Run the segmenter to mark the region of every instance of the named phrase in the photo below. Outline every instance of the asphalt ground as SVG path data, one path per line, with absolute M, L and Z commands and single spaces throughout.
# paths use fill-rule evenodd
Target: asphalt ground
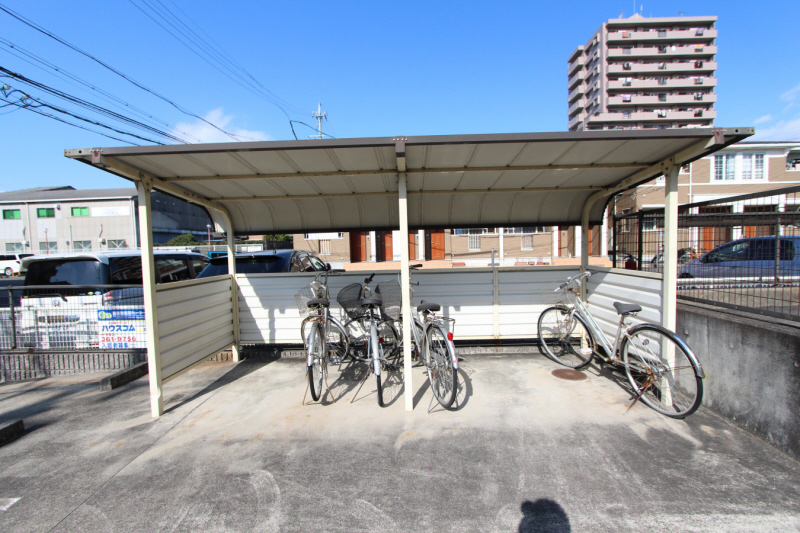
M 205 363 L 165 385 L 166 413 L 159 419 L 150 418 L 146 378 L 107 393 L 98 388 L 99 374 L 0 385 L 0 422 L 23 418 L 28 432 L 0 448 L 0 531 L 136 531 L 157 532 L 220 531 L 365 531 L 551 532 L 588 531 L 800 531 L 800 463 L 704 408 L 684 421 L 669 419 L 638 403 L 626 414 L 631 396 L 622 376 L 593 367 L 584 381 L 565 381 L 550 374 L 557 366 L 537 354 L 521 355 L 467 355 L 462 362 L 458 411 L 443 411 L 434 401 L 421 369 L 414 369 L 416 410 L 405 412 L 400 382 L 393 376 L 386 392 L 389 407 L 377 407 L 372 376 L 358 389 L 364 365 L 331 370 L 328 382 L 333 390 L 324 403 L 302 403 L 306 384 L 302 359 Z

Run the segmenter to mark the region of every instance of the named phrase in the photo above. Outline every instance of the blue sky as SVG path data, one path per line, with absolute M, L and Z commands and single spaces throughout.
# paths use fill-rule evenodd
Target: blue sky
M 567 124 L 567 57 L 606 19 L 632 15 L 633 1 L 513 2 L 362 2 L 159 0 L 85 0 L 80 2 L 0 0 L 4 5 L 100 59 L 190 111 L 245 139 L 277 140 L 294 138 L 287 117 L 310 124 L 319 101 L 329 117 L 323 131 L 338 137 L 565 131 Z M 796 1 L 730 2 L 647 1 L 642 4 L 644 16 L 718 15 L 717 126 L 756 126 L 758 140 L 800 140 L 800 72 L 796 67 Z M 48 185 L 72 185 L 79 189 L 129 186 L 129 182 L 63 158 L 63 149 L 126 145 L 22 110 L 0 109 L 2 164 L 0 186 L 1 191 Z M 118 77 L 91 61 L 0 11 L 0 37 L 163 121 L 162 129 L 208 141 L 230 140 L 218 131 Z M 210 66 L 145 15 L 146 3 L 165 6 L 188 23 L 185 14 L 264 87 L 281 99 L 281 108 L 245 89 Z M 0 66 L 36 81 L 115 110 L 94 91 L 75 86 L 10 54 L 8 44 L 0 44 Z M 54 104 L 59 99 L 6 78 L 1 81 Z M 298 138 L 306 138 L 314 131 L 295 123 Z

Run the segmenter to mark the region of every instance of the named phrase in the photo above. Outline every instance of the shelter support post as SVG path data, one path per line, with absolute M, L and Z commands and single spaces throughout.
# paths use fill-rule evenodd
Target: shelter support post
M 589 210 L 585 208 L 582 214 L 581 231 L 580 230 L 581 240 L 580 245 L 581 249 L 580 253 L 581 263 L 580 272 L 583 273 L 588 269 L 589 263 Z M 581 298 L 585 300 L 587 299 L 586 288 L 586 280 L 583 280 L 580 289 Z
M 408 246 L 401 246 L 401 287 L 403 296 L 402 301 L 402 313 L 403 319 L 402 328 L 404 368 L 405 402 L 405 411 L 413 411 L 412 364 L 412 357 L 411 328 L 412 318 L 410 294 L 410 271 L 409 250 Z M 399 172 L 398 178 L 400 237 L 402 242 L 408 242 L 407 182 L 406 172 Z
M 235 246 L 233 225 L 228 212 L 222 212 L 223 217 L 226 227 L 224 228 L 227 238 L 227 246 L 228 268 L 231 279 L 231 299 L 233 322 L 234 343 L 232 347 L 232 358 L 234 362 L 240 361 L 240 333 L 238 295 L 238 286 L 236 276 Z
M 662 288 L 662 325 L 670 330 L 675 331 L 677 313 L 676 309 L 678 258 L 678 178 L 680 166 L 671 162 L 664 165 L 665 188 L 664 250 L 663 254 L 664 260 Z
M 157 310 L 157 300 L 154 256 L 153 252 L 152 229 L 151 188 L 150 180 L 143 179 L 136 182 L 139 202 L 139 229 L 141 244 L 141 256 L 147 344 L 147 353 L 151 411 L 152 417 L 160 417 L 164 412 L 162 384 L 159 324 Z

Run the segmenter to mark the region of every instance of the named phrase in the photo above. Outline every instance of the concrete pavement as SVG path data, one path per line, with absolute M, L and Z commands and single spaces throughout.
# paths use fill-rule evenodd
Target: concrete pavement
M 302 405 L 306 384 L 302 359 L 204 364 L 165 385 L 166 414 L 158 420 L 150 419 L 146 378 L 107 393 L 98 389 L 99 374 L 0 385 L 0 421 L 24 418 L 27 434 L 0 448 L 0 531 L 348 531 L 550 531 L 800 531 L 800 463 L 704 408 L 685 421 L 669 420 L 639 403 L 626 415 L 630 395 L 622 376 L 591 368 L 585 381 L 564 381 L 550 374 L 557 366 L 538 355 L 466 356 L 461 372 L 460 409 L 452 412 L 438 409 L 420 369 L 415 369 L 416 410 L 404 412 L 401 384 L 392 376 L 387 391 L 388 408 L 377 407 L 372 376 L 358 389 L 362 365 L 331 370 L 328 382 L 337 401 Z

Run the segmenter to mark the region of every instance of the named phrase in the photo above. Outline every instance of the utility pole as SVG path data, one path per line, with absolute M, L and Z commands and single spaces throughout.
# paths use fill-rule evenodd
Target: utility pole
M 316 112 L 312 112 L 312 118 L 316 118 L 318 123 L 318 134 L 316 135 L 309 136 L 309 138 L 322 139 L 323 135 L 321 128 L 322 119 L 325 118 L 326 122 L 327 120 L 326 113 L 321 111 L 321 103 L 318 103 L 318 109 Z

